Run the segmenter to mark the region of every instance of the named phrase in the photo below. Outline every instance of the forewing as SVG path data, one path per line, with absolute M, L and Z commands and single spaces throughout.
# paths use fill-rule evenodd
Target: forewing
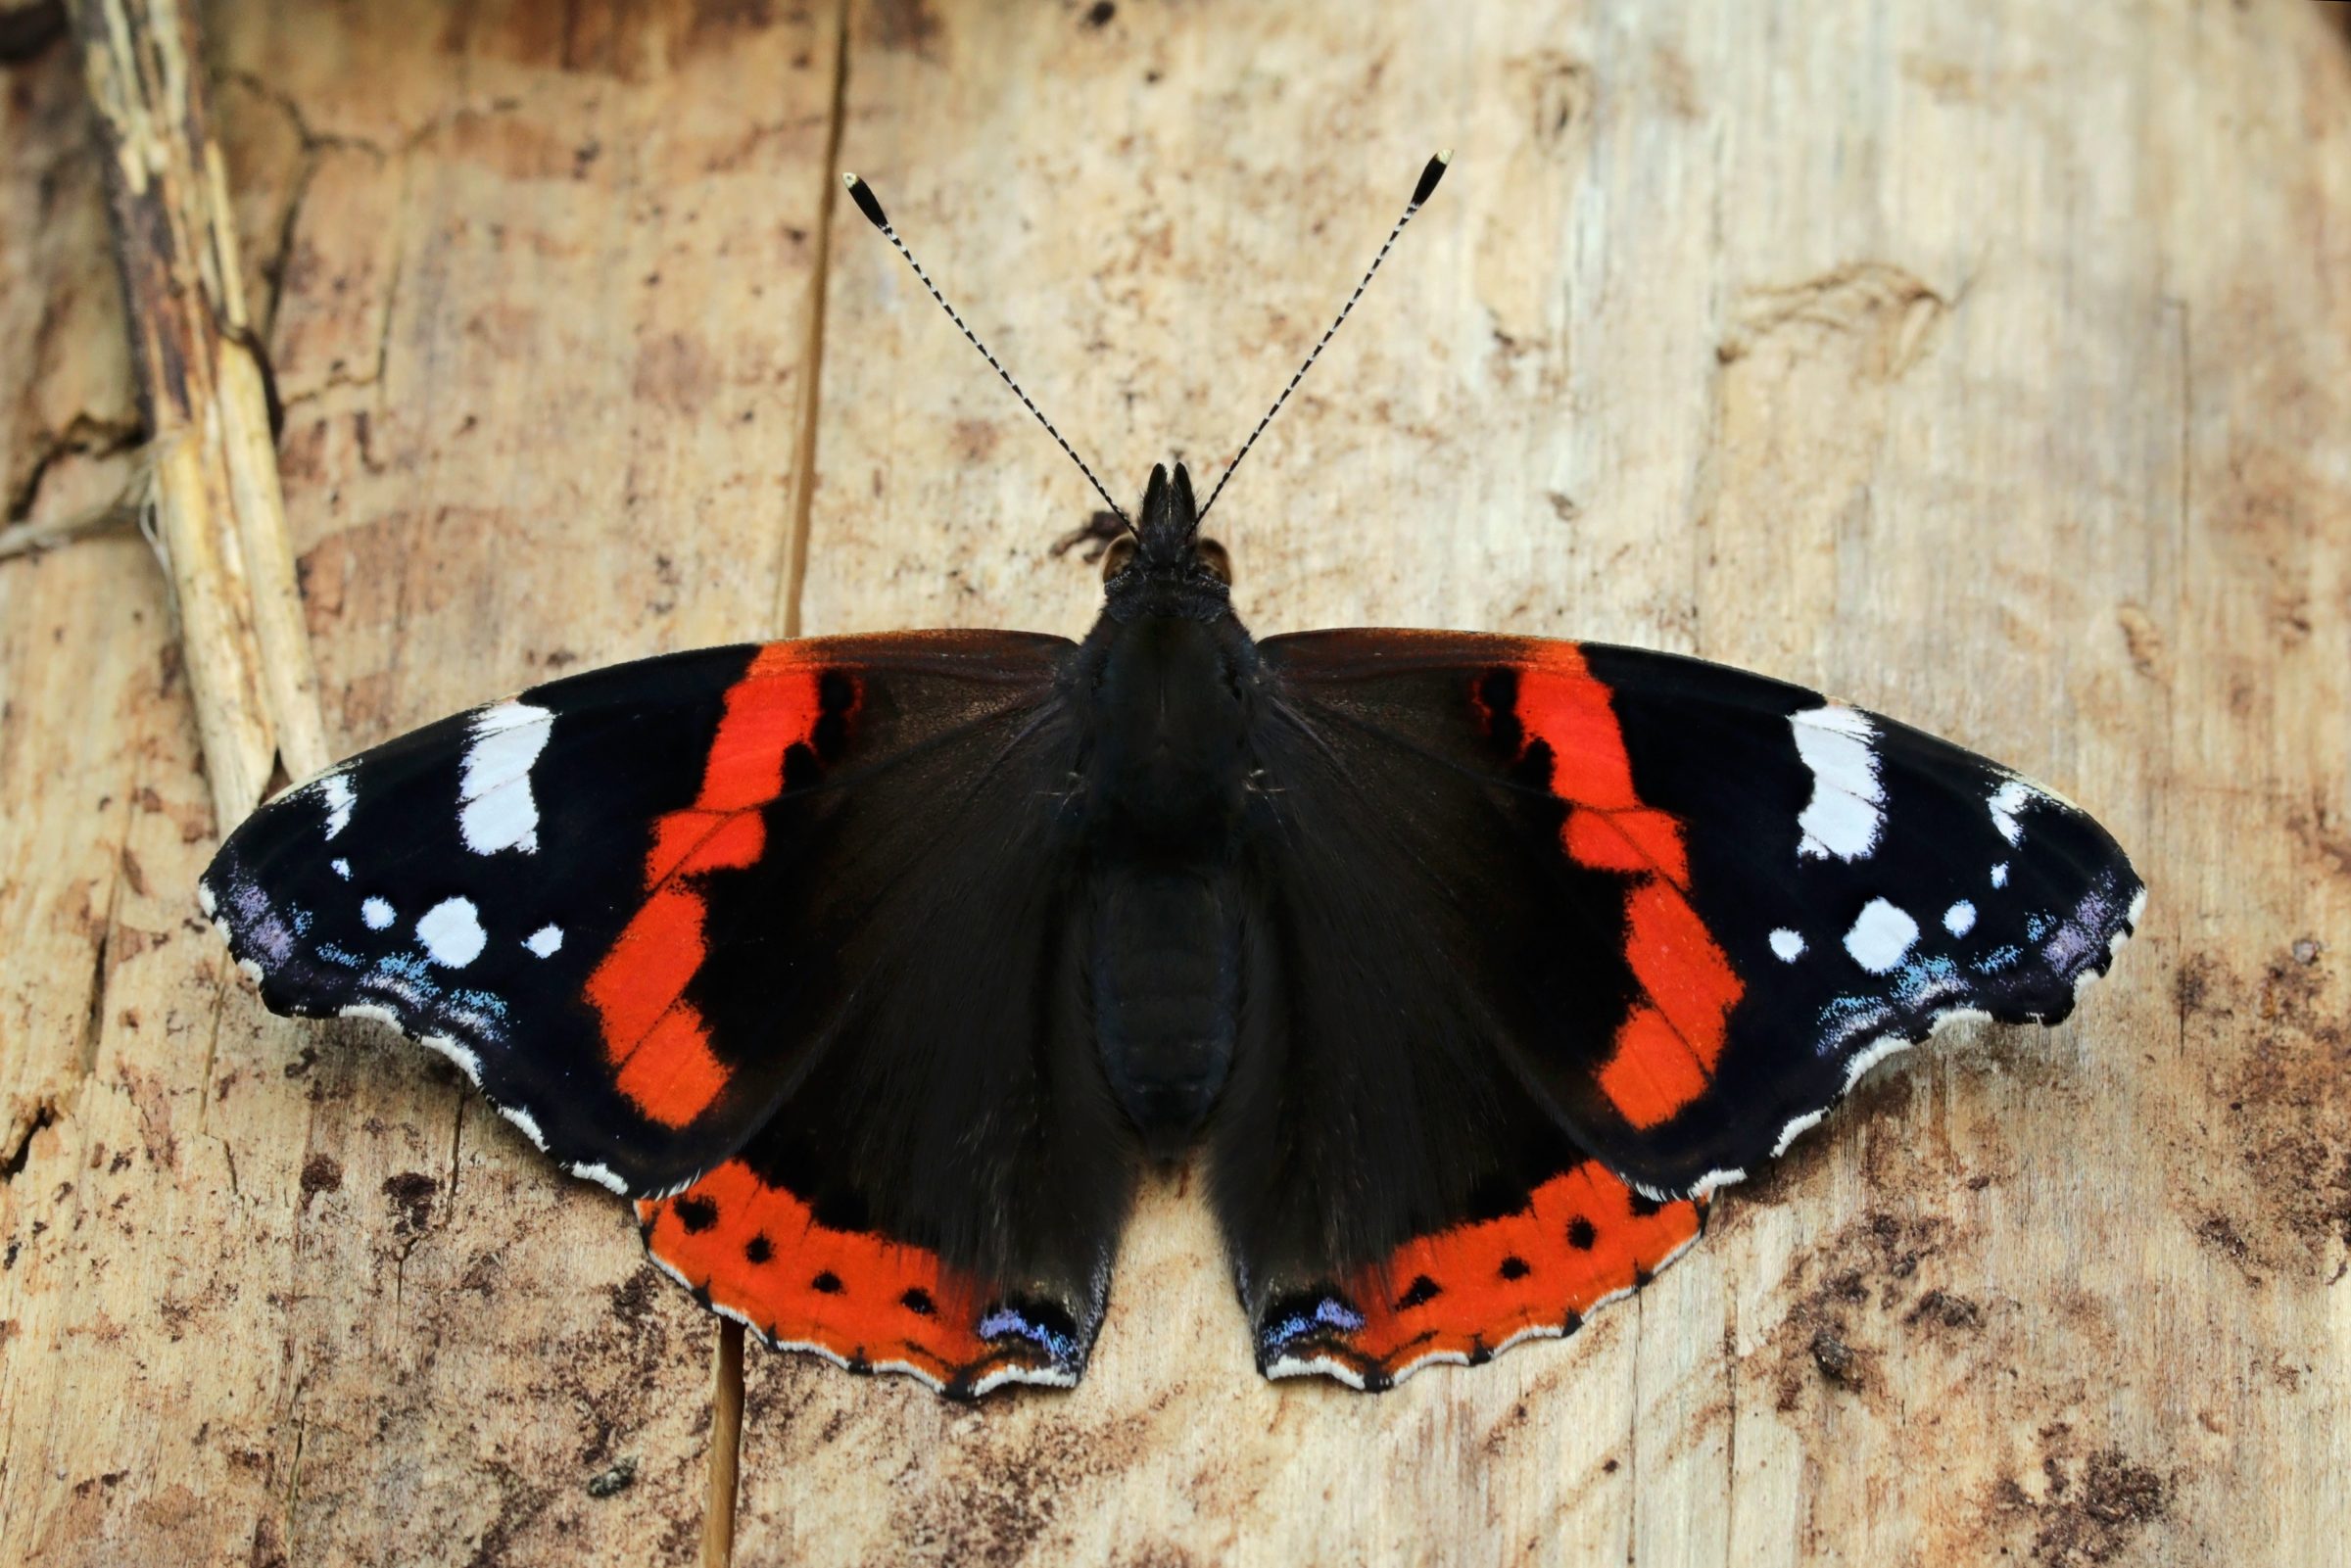
M 1068 1382 L 1082 1363 L 1126 1190 L 1126 1156 L 1107 1123 L 1053 1109 L 1101 1099 L 1081 1021 L 1054 1001 L 1074 865 L 1062 803 L 1076 742 L 1058 686 L 1066 641 L 1002 633 L 944 633 L 741 646 L 654 659 L 552 683 L 387 743 L 272 801 L 232 835 L 203 881 L 206 903 L 276 1012 L 381 1017 L 457 1060 L 494 1102 L 569 1168 L 638 1197 L 648 1247 L 693 1288 L 777 1341 L 821 1349 L 851 1364 L 902 1366 L 959 1393 L 1010 1376 Z M 1038 1180 L 1080 1176 L 1088 1202 L 1044 1208 L 1015 1200 Z
M 2119 847 L 2080 809 L 1976 755 L 1803 689 L 1687 658 L 1589 645 L 1454 634 L 1319 633 L 1267 641 L 1257 835 L 1271 930 L 1258 955 L 1284 1007 L 1251 1016 L 1253 1057 L 1221 1162 L 1220 1202 L 1259 1319 L 1261 1361 L 1282 1362 L 1264 1306 L 1282 1296 L 1364 1320 L 1410 1296 L 1427 1248 L 1473 1225 L 1537 1212 L 1529 1196 L 1597 1160 L 1590 1181 L 1621 1179 L 1650 1210 L 1737 1178 L 1821 1116 L 1872 1061 L 1960 1013 L 2054 1023 L 2131 931 L 2141 890 Z M 1549 1304 L 1555 1327 L 1577 1318 L 1579 1286 Z M 1527 1330 L 1514 1318 L 1474 1339 L 1485 1348 Z M 1653 1269 L 1661 1235 L 1635 1248 Z

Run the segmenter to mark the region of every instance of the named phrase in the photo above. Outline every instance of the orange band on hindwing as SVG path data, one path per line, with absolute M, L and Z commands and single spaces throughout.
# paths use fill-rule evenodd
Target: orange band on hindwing
M 1540 741 L 1550 755 L 1550 788 L 1569 808 L 1561 832 L 1562 850 L 1578 865 L 1627 876 L 1625 958 L 1647 1000 L 1635 1005 L 1616 1030 L 1610 1055 L 1598 1070 L 1599 1087 L 1630 1125 L 1646 1130 L 1666 1120 L 1704 1092 L 1725 1044 L 1728 1015 L 1744 993 L 1742 981 L 1688 899 L 1690 873 L 1684 826 L 1675 816 L 1640 801 L 1608 688 L 1591 673 L 1575 643 L 1536 644 L 1529 662 L 1516 668 L 1514 711 L 1523 758 Z
M 1537 1186 L 1523 1210 L 1497 1218 L 1460 1226 L 1408 1244 L 1348 1288 L 1362 1323 L 1319 1352 L 1343 1362 L 1368 1385 L 1384 1386 L 1430 1360 L 1479 1362 L 1521 1338 L 1571 1334 L 1594 1307 L 1642 1285 L 1701 1234 L 1704 1210 L 1692 1200 L 1648 1204 L 1598 1162 L 1585 1162 Z
M 783 793 L 789 752 L 813 742 L 823 712 L 821 667 L 801 661 L 792 643 L 765 646 L 726 693 L 695 805 L 663 815 L 655 824 L 645 872 L 648 896 L 588 980 L 587 996 L 600 1015 L 605 1052 L 620 1090 L 649 1120 L 680 1128 L 707 1111 L 724 1089 L 729 1071 L 711 1049 L 705 1021 L 684 994 L 706 956 L 703 925 L 708 908 L 697 879 L 710 872 L 749 867 L 767 847 L 762 808 Z
M 1573 1332 L 1600 1304 L 1640 1287 L 1698 1237 L 1705 1212 L 1691 1201 L 1648 1205 L 1600 1162 L 1587 1162 L 1537 1186 L 1519 1212 L 1407 1243 L 1353 1292 L 1364 1312 L 1364 1326 L 1350 1335 L 1352 1347 L 1394 1378 L 1430 1357 L 1479 1362 L 1518 1338 Z
M 1436 1353 L 1489 1351 L 1531 1329 L 1565 1328 L 1609 1298 L 1634 1289 L 1699 1235 L 1702 1215 L 1695 1202 L 1644 1205 L 1624 1182 L 1596 1162 L 1586 1162 L 1537 1187 L 1522 1212 L 1437 1234 L 1400 1249 L 1382 1269 L 1384 1289 L 1366 1291 L 1366 1326 L 1355 1336 L 1358 1348 L 1386 1359 L 1411 1350 L 1415 1360 Z
M 738 1317 L 778 1347 L 811 1349 L 858 1371 L 903 1370 L 915 1373 L 949 1395 L 968 1398 L 1004 1379 L 1046 1366 L 1048 1359 L 1025 1344 L 981 1335 L 985 1297 L 974 1281 L 945 1267 L 934 1253 L 864 1232 L 827 1228 L 800 1198 L 764 1180 L 738 1159 L 715 1168 L 674 1198 L 640 1201 L 635 1208 L 648 1252 L 710 1306 Z

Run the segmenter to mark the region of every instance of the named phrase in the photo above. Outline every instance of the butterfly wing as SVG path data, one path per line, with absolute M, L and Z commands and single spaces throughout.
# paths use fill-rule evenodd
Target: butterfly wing
M 652 1254 L 706 1300 L 767 1334 L 857 1365 L 903 1367 L 958 1393 L 1008 1379 L 1073 1382 L 1090 1344 L 1129 1177 L 1115 1119 L 1088 1114 L 1103 1099 L 1084 1023 L 1061 1003 L 1075 865 L 1062 802 L 1077 742 L 1059 686 L 1068 641 L 1009 633 L 939 633 L 722 648 L 654 659 L 557 681 L 387 743 L 270 802 L 231 835 L 204 879 L 203 898 L 275 1012 L 379 1017 L 456 1059 L 498 1106 L 568 1168 L 633 1196 Z
M 1595 1301 L 1639 1282 L 1696 1234 L 1705 1194 L 1785 1148 L 1881 1056 L 1958 1015 L 2054 1023 L 2132 929 L 2142 888 L 2115 842 L 2080 809 L 1955 746 L 1796 687 L 1682 657 L 1591 645 L 1448 634 L 1333 632 L 1268 640 L 1253 846 L 1268 910 L 1253 949 L 1255 1005 L 1214 1149 L 1220 1208 L 1268 1371 L 1319 1370 L 1377 1385 L 1431 1357 L 1476 1358 L 1517 1336 L 1571 1328 Z

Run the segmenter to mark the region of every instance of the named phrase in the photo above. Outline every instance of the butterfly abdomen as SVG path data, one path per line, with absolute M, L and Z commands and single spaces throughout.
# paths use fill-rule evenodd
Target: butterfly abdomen
M 1104 866 L 1096 877 L 1091 974 L 1098 1046 L 1110 1090 L 1155 1159 L 1173 1159 L 1192 1142 L 1223 1090 L 1232 1065 L 1239 987 L 1239 920 L 1231 876 L 1209 868 L 1125 863 Z

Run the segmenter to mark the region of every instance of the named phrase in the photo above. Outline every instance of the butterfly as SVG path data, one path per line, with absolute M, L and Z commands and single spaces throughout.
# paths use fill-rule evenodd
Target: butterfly
M 1154 468 L 1135 517 L 1112 505 L 1101 616 L 1084 641 L 999 630 L 832 637 L 680 653 L 559 679 L 388 741 L 275 798 L 234 831 L 202 879 L 200 900 L 274 1012 L 377 1019 L 448 1056 L 554 1161 L 630 1198 L 649 1256 L 707 1306 L 781 1346 L 972 1398 L 1010 1383 L 1076 1384 L 1102 1324 L 1116 1244 L 1142 1172 L 1196 1153 L 1263 1374 L 1321 1373 L 1374 1391 L 1433 1362 L 1477 1362 L 1525 1338 L 1568 1334 L 1696 1240 L 1711 1194 L 1785 1150 L 1881 1058 L 1959 1017 L 2055 1024 L 2135 928 L 2145 892 L 2116 841 L 2080 808 L 1979 755 L 1803 688 L 1665 652 L 1498 635 L 1346 629 L 1254 639 L 1233 612 L 1230 568 L 1181 465 Z M 861 184 L 850 195 L 984 354 Z M 1427 166 L 1388 244 L 1435 188 L 1443 159 Z

